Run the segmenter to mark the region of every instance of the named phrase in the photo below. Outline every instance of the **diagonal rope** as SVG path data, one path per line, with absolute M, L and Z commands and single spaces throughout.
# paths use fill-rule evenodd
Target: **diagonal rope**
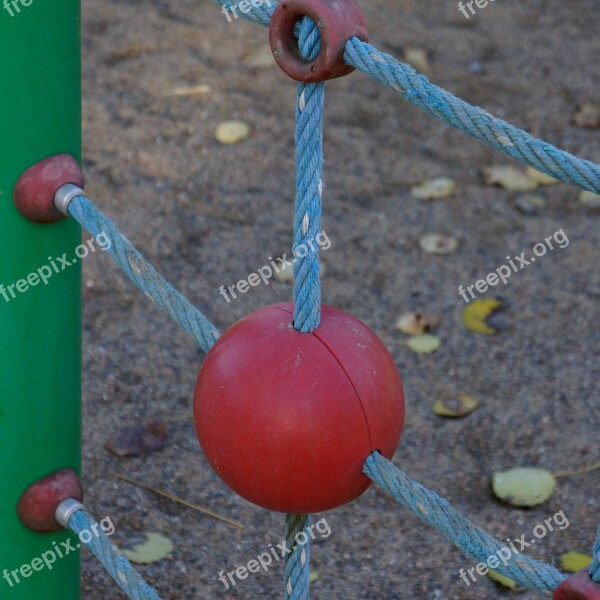
M 309 542 L 310 538 L 309 531 L 310 519 L 309 515 L 295 514 L 287 514 L 286 519 L 285 532 L 286 548 L 292 550 L 291 554 L 286 553 L 284 572 L 284 600 L 308 600 L 309 596 L 310 562 L 310 547 Z
M 318 327 L 320 319 L 320 306 L 321 298 L 320 287 L 319 246 L 313 243 L 321 228 L 322 197 L 323 143 L 322 123 L 324 99 L 324 83 L 300 83 L 297 87 L 296 118 L 296 197 L 294 231 L 294 253 L 296 257 L 294 264 L 294 325 L 297 330 L 309 333 Z M 312 60 L 318 55 L 320 48 L 320 35 L 316 26 L 312 20 L 304 18 L 301 23 L 299 34 L 299 48 L 303 57 Z
M 112 542 L 100 525 L 84 510 L 78 510 L 69 518 L 68 527 L 79 536 L 82 542 L 98 559 L 112 578 L 131 600 L 161 600 L 155 591 L 148 585 L 118 548 Z
M 420 108 L 444 122 L 482 141 L 490 146 L 559 180 L 600 194 L 600 166 L 559 149 L 500 119 L 494 117 L 480 108 L 471 105 L 429 82 L 426 77 L 418 73 L 409 65 L 400 62 L 393 57 L 354 37 L 346 45 L 344 58 L 346 62 L 389 87 Z
M 176 321 L 186 332 L 197 340 L 201 348 L 207 353 L 219 336 L 219 332 L 214 325 L 181 294 L 172 287 L 125 237 L 112 222 L 91 202 L 84 196 L 78 196 L 69 203 L 68 212 L 74 218 L 94 237 L 105 233 L 111 244 L 107 251 L 135 286 L 139 289 L 162 310 Z
M 538 591 L 549 596 L 566 577 L 552 566 L 530 558 L 526 555 L 513 553 L 509 547 L 502 544 L 461 515 L 445 500 L 410 478 L 393 464 L 375 451 L 368 458 L 363 469 L 366 475 L 388 492 L 402 505 L 426 523 L 443 534 L 469 557 L 480 562 L 487 562 L 490 557 L 497 556 L 506 558 L 494 570 L 512 579 L 521 585 Z

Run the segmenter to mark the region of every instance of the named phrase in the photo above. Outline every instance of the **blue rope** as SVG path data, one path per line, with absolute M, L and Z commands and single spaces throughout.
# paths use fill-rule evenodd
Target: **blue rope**
M 494 117 L 484 110 L 469 104 L 429 82 L 425 76 L 416 73 L 411 66 L 398 61 L 393 57 L 356 38 L 352 38 L 346 45 L 344 57 L 346 63 L 356 68 L 392 89 L 423 110 L 444 122 L 476 138 L 494 148 L 559 180 L 600 194 L 600 166 L 559 149 L 551 144 L 535 138 L 526 132 Z M 269 26 L 269 19 L 277 3 L 272 2 L 273 7 L 262 6 L 258 9 L 254 8 L 247 14 L 241 16 L 265 26 Z M 234 5 L 233 0 L 215 0 L 218 4 L 230 7 Z
M 75 534 L 79 535 L 83 532 L 89 532 L 90 541 L 84 543 L 99 560 L 112 578 L 129 598 L 133 600 L 160 600 L 159 596 L 143 579 L 127 559 L 111 541 L 104 531 L 86 511 L 80 509 L 70 517 L 68 526 Z
M 419 74 L 409 65 L 401 63 L 391 56 L 356 38 L 352 38 L 346 45 L 344 57 L 346 62 L 389 87 L 420 108 L 444 122 L 474 137 L 496 149 L 553 177 L 562 181 L 600 194 L 600 166 L 561 150 L 546 142 L 535 138 L 526 132 L 494 117 L 482 109 L 471 105 L 429 82 L 425 76 Z
M 426 523 L 443 534 L 469 557 L 477 561 L 485 562 L 502 550 L 506 551 L 510 549 L 477 527 L 460 514 L 445 500 L 412 479 L 375 451 L 367 459 L 363 471 L 376 483 L 388 492 L 402 505 Z M 502 563 L 494 570 L 510 578 L 519 584 L 549 595 L 567 577 L 553 567 L 542 562 L 534 560 L 523 554 L 513 555 L 512 550 L 506 566 Z
M 310 519 L 309 515 L 295 514 L 287 514 L 286 518 L 285 535 L 286 547 L 292 550 L 291 554 L 286 553 L 284 572 L 284 600 L 308 600 L 309 596 L 310 562 L 310 547 L 309 542 L 310 538 L 309 531 Z M 298 540 L 297 536 L 303 532 L 306 540 Z
M 599 526 L 596 542 L 593 551 L 593 559 L 590 568 L 590 573 L 591 577 L 596 583 L 600 584 L 600 528 Z
M 322 124 L 324 97 L 324 83 L 300 83 L 297 87 L 296 118 L 296 197 L 294 231 L 294 250 L 298 252 L 294 265 L 294 327 L 301 332 L 311 332 L 318 327 L 320 320 L 320 306 L 321 300 L 320 285 L 319 246 L 314 244 L 315 237 L 321 231 L 323 150 L 322 146 L 323 140 Z M 309 60 L 315 59 L 320 49 L 320 35 L 318 29 L 312 20 L 304 18 L 301 23 L 299 34 L 299 48 L 302 56 Z
M 172 287 L 144 258 L 121 233 L 112 221 L 108 218 L 84 196 L 78 196 L 69 203 L 68 212 L 94 237 L 105 232 L 111 243 L 108 252 L 135 286 L 139 289 L 162 310 L 176 321 L 186 332 L 197 340 L 203 350 L 207 352 L 219 336 L 217 328 L 183 296 Z

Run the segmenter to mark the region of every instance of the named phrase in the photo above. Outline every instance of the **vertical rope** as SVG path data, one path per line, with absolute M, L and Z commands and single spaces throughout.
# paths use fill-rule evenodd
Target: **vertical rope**
M 590 574 L 593 581 L 600 584 L 600 526 L 598 530 L 597 539 L 593 551 L 593 559 L 590 568 Z
M 79 510 L 70 517 L 68 525 L 71 530 L 80 537 L 82 542 L 98 559 L 113 579 L 131 600 L 161 600 L 155 591 L 148 585 L 118 548 L 114 545 L 99 524 L 84 510 Z
M 294 514 L 287 514 L 286 518 L 285 535 L 286 547 L 293 551 L 286 554 L 284 573 L 285 590 L 284 595 L 284 600 L 308 600 L 309 596 L 310 554 L 309 536 L 310 515 Z
M 324 83 L 300 83 L 297 88 L 296 119 L 296 198 L 294 232 L 294 253 L 296 257 L 294 264 L 294 327 L 301 332 L 311 332 L 319 326 L 321 296 L 320 287 L 319 246 L 314 243 L 315 236 L 321 231 L 323 148 L 322 120 L 324 99 Z M 320 49 L 320 35 L 316 26 L 312 20 L 304 17 L 299 28 L 299 47 L 301 55 L 308 60 L 315 59 Z

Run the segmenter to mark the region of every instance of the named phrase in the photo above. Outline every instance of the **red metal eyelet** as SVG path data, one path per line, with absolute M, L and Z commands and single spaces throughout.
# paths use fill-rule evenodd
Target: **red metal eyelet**
M 355 69 L 344 62 L 343 56 L 345 46 L 348 40 L 355 36 L 364 41 L 368 41 L 368 28 L 363 12 L 354 0 L 281 0 L 272 16 L 269 31 L 270 44 L 274 56 L 282 70 L 293 79 L 304 83 L 323 81 L 347 75 Z M 321 49 L 316 58 L 310 62 L 303 59 L 299 53 L 298 40 L 292 35 L 296 24 L 304 15 L 310 18 L 317 24 L 321 37 Z

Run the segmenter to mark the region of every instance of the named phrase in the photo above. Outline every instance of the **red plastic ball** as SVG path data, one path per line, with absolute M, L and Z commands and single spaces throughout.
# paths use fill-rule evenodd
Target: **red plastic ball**
M 323 305 L 320 326 L 312 333 L 300 333 L 293 328 L 293 305 L 277 304 L 249 314 L 223 334 L 206 357 L 198 376 L 194 400 L 194 418 L 197 435 L 209 463 L 226 484 L 247 500 L 270 510 L 292 513 L 313 513 L 331 509 L 354 500 L 367 489 L 371 481 L 361 471 L 370 453 L 376 450 L 391 459 L 398 445 L 404 422 L 404 396 L 401 379 L 391 354 L 372 330 L 356 318 L 339 309 Z

